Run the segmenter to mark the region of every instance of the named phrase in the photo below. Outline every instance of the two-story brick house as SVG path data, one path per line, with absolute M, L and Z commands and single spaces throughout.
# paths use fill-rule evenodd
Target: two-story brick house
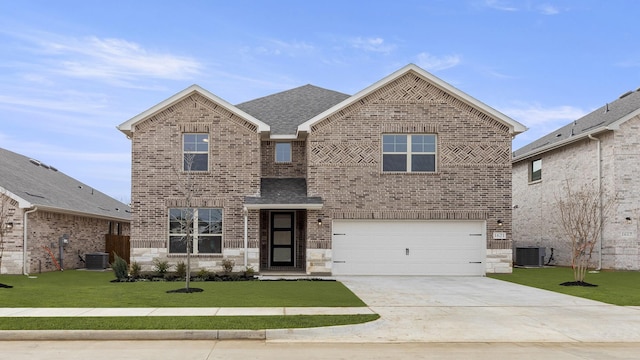
M 514 243 L 516 247 L 545 247 L 545 262 L 549 262 L 553 248 L 553 259 L 550 263 L 554 265 L 570 266 L 572 262 L 571 243 L 563 232 L 555 202 L 565 196 L 564 191 L 568 184 L 574 191 L 586 185 L 597 191 L 602 189 L 602 204 L 612 203 L 607 212 L 605 208 L 597 220 L 603 223 L 602 231 L 593 251 L 591 267 L 601 269 L 640 270 L 640 185 L 637 174 L 640 169 L 640 90 L 625 93 L 617 99 L 515 151 L 513 161 Z
M 483 275 L 487 272 L 511 272 L 511 139 L 526 127 L 414 65 L 410 64 L 352 96 L 308 85 L 247 102 L 235 106 L 196 85 L 190 87 L 118 126 L 132 141 L 132 259 L 150 269 L 154 258 L 167 258 L 174 263 L 185 259 L 184 229 L 179 220 L 187 207 L 194 210 L 193 267 L 219 271 L 223 258 L 235 261 L 237 271 L 249 266 L 261 272 L 290 270 L 312 274 L 450 274 Z M 193 197 L 188 205 L 183 184 L 192 180 Z

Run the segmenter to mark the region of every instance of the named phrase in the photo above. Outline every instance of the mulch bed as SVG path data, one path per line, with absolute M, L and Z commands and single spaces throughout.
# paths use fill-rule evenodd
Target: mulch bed
M 580 281 L 573 281 L 571 282 L 566 282 L 559 284 L 562 286 L 575 286 L 592 287 L 596 287 L 599 285 L 591 284 L 586 282 Z

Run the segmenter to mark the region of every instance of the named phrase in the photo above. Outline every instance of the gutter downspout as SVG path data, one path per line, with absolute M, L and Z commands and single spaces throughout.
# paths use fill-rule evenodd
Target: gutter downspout
M 590 134 L 589 133 L 588 138 L 597 142 L 597 147 L 598 181 L 599 205 L 599 225 L 600 229 L 599 240 L 599 246 L 598 267 L 595 271 L 600 271 L 602 267 L 603 233 L 603 211 L 602 206 L 603 202 L 602 195 L 602 175 L 601 152 L 601 140 Z
M 245 207 L 243 207 L 244 223 L 244 266 L 245 270 L 247 269 L 248 265 L 248 209 Z
M 28 229 L 28 214 L 36 212 L 38 209 L 37 207 L 33 207 L 33 208 L 24 212 L 23 217 L 23 275 L 28 276 L 29 276 L 27 264 L 27 251 Z

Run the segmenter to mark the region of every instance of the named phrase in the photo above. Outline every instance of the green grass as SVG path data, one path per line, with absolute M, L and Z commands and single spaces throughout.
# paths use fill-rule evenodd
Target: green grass
M 544 268 L 515 268 L 512 274 L 491 274 L 490 277 L 529 286 L 566 294 L 622 306 L 640 306 L 640 272 L 624 271 L 602 271 L 598 273 L 586 273 L 585 282 L 596 285 L 598 287 L 564 286 L 558 285 L 564 282 L 574 281 L 572 269 L 563 267 L 546 267 Z
M 15 286 L 11 289 L 0 289 L 2 307 L 354 307 L 367 306 L 340 282 L 330 281 L 249 281 L 227 282 L 191 282 L 191 287 L 204 289 L 199 293 L 166 293 L 167 290 L 176 290 L 184 287 L 184 282 L 147 282 L 115 283 L 109 282 L 115 278 L 112 272 L 70 271 L 38 274 L 34 280 L 21 275 L 0 275 L 0 283 Z
M 183 288 L 185 282 L 155 282 L 111 283 L 114 278 L 113 272 L 72 271 L 37 274 L 37 279 L 19 275 L 0 275 L 0 283 L 11 285 L 11 289 L 0 289 L 0 307 L 113 307 L 117 308 L 128 307 L 356 307 L 367 306 L 341 283 L 333 281 L 250 281 L 228 282 L 191 282 L 191 288 L 202 288 L 204 292 L 192 293 L 169 293 L 165 291 Z M 56 330 L 60 329 L 101 330 L 188 329 L 192 330 L 209 329 L 268 329 L 317 327 L 364 323 L 378 319 L 379 315 L 301 315 L 297 316 L 221 316 L 209 317 L 199 316 L 177 317 L 84 317 L 0 318 L 0 330 Z
M 17 318 L 0 318 L 0 330 L 116 330 L 208 330 L 247 329 L 251 330 L 268 329 L 284 329 L 332 326 L 364 323 L 378 319 L 380 315 L 324 315 L 310 316 L 306 315 L 286 316 L 239 316 L 235 317 L 227 316 L 205 317 L 88 317 L 81 318 L 71 317 Z

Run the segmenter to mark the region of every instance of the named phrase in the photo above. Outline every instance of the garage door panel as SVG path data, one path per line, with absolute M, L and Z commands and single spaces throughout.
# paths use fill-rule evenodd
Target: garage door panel
M 338 275 L 484 275 L 485 245 L 484 222 L 480 221 L 386 221 L 336 220 L 333 225 L 333 273 Z

